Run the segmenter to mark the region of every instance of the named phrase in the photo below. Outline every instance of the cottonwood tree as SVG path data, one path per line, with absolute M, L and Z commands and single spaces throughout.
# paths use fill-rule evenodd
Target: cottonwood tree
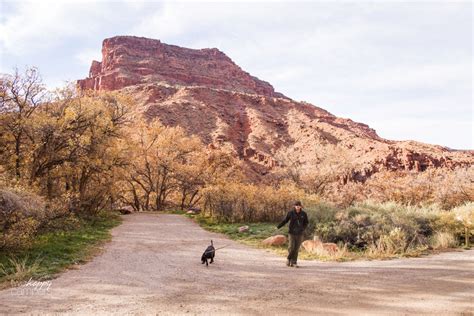
M 133 112 L 134 104 L 131 99 L 118 93 L 112 92 L 78 96 L 73 89 L 67 88 L 59 92 L 57 97 L 50 102 L 39 107 L 29 119 L 28 135 L 31 141 L 27 148 L 28 156 L 24 169 L 29 171 L 26 176 L 29 186 L 36 186 L 42 195 L 46 196 L 48 200 L 67 198 L 70 210 L 81 211 L 94 211 L 102 207 L 107 200 L 113 197 L 113 193 L 117 170 L 126 166 L 127 161 L 123 148 L 119 146 L 120 140 L 128 137 L 124 133 L 124 127 L 132 122 L 131 116 Z
M 126 184 L 126 189 L 123 193 L 123 200 L 137 210 L 161 210 L 170 206 L 176 206 L 182 209 L 196 205 L 201 199 L 200 191 L 207 185 L 235 171 L 236 163 L 232 156 L 219 150 L 208 150 L 196 136 L 188 136 L 181 127 L 165 127 L 157 119 L 147 123 L 142 120 L 136 122 L 129 132 L 129 137 L 126 143 L 130 165 L 124 172 L 124 177 Z
M 196 137 L 187 137 L 181 128 L 163 126 L 156 120 L 149 123 L 139 121 L 130 132 L 128 155 L 131 157 L 130 164 L 126 177 L 133 201 L 127 201 L 137 209 L 150 210 L 162 210 L 166 205 L 168 197 L 175 191 L 181 191 L 184 196 L 182 200 L 182 205 L 189 194 L 193 194 L 195 186 L 203 184 L 199 178 L 200 172 L 197 167 L 201 163 L 203 146 Z
M 220 149 L 215 149 L 207 150 L 201 146 L 201 149 L 193 153 L 190 163 L 184 164 L 177 174 L 176 178 L 179 189 L 178 195 L 181 209 L 195 205 L 202 199 L 202 190 L 208 186 L 229 181 L 240 181 L 243 177 L 240 164 L 234 156 Z
M 22 74 L 16 68 L 13 74 L 5 74 L 0 77 L 0 111 L 1 117 L 0 133 L 3 143 L 5 152 L 1 153 L 5 156 L 5 154 L 13 158 L 13 170 L 18 180 L 22 175 L 23 152 L 25 144 L 31 137 L 28 132 L 31 117 L 35 110 L 43 103 L 48 101 L 48 93 L 42 81 L 41 77 L 37 68 L 33 67 L 26 69 Z
M 303 169 L 302 165 L 291 155 L 287 157 L 280 157 L 285 166 L 282 179 L 290 179 L 299 186 L 305 189 L 309 193 L 323 195 L 327 193 L 339 184 L 346 184 L 353 170 L 357 169 L 357 165 L 351 159 L 346 151 L 339 147 L 335 146 L 325 146 L 320 149 L 315 160 L 317 163 L 314 167 Z

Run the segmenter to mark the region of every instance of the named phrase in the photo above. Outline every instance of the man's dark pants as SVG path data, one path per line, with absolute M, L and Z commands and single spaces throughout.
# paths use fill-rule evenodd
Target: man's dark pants
M 304 236 L 303 234 L 299 234 L 297 235 L 293 234 L 289 234 L 289 240 L 288 257 L 287 257 L 290 262 L 290 263 L 295 264 L 297 263 L 298 253 L 301 243 L 303 242 Z

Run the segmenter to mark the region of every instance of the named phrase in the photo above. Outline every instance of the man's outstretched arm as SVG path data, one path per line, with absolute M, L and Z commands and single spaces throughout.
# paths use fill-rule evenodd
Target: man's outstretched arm
M 278 229 L 285 225 L 290 219 L 290 212 L 288 212 L 284 220 L 279 224 L 277 226 Z

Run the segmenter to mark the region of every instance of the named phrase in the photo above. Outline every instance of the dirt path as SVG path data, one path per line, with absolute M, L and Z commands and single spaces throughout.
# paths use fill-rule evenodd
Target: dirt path
M 59 313 L 88 315 L 107 314 L 218 314 L 318 314 L 331 315 L 350 314 L 460 314 L 469 315 L 474 313 L 474 251 L 456 252 L 421 258 L 385 261 L 334 263 L 302 261 L 300 270 L 284 266 L 284 259 L 264 250 L 255 249 L 230 241 L 223 236 L 205 231 L 188 219 L 177 215 L 136 214 L 124 217 L 124 223 L 112 230 L 113 238 L 100 256 L 74 270 L 69 270 L 53 280 L 48 294 L 17 295 L 11 289 L 0 291 L 0 314 L 55 314 Z M 212 237 L 216 246 L 231 244 L 218 252 L 215 263 L 207 268 L 200 263 L 200 255 Z

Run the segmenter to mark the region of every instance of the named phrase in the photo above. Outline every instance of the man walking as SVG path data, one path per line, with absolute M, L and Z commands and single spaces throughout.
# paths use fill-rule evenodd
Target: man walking
M 285 218 L 277 227 L 278 229 L 285 225 L 289 220 L 289 244 L 287 262 L 287 266 L 294 267 L 298 268 L 297 261 L 299 248 L 304 238 L 304 232 L 309 223 L 308 218 L 306 212 L 302 210 L 302 205 L 300 201 L 296 201 L 292 210 L 288 212 Z

